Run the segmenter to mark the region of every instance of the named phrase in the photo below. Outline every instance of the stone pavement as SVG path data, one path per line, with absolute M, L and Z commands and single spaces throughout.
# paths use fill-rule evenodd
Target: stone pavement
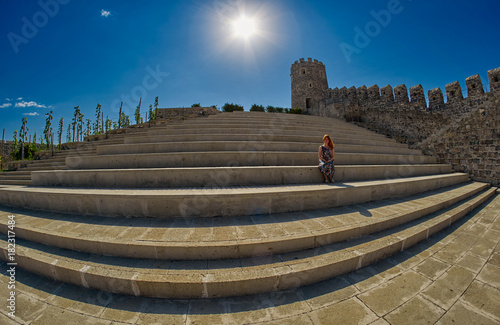
M 0 281 L 0 296 L 4 298 L 0 308 L 0 324 L 219 324 L 435 324 L 500 324 L 500 196 L 496 195 L 471 213 L 451 226 L 422 242 L 394 256 L 351 273 L 311 285 L 290 290 L 235 298 L 179 300 L 143 298 L 107 293 L 56 282 L 18 269 L 16 273 L 16 319 L 7 317 L 6 301 L 9 291 L 6 264 L 2 263 Z

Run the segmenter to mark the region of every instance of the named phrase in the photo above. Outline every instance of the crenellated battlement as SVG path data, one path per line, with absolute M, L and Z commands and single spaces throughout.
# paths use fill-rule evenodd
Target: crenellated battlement
M 500 170 L 493 167 L 500 164 L 498 149 L 500 145 L 498 120 L 500 112 L 500 68 L 488 70 L 489 91 L 485 91 L 483 82 L 478 74 L 466 78 L 464 90 L 458 81 L 447 84 L 443 91 L 440 87 L 425 91 L 421 84 L 414 85 L 409 88 L 404 84 L 396 86 L 386 85 L 380 88 L 377 84 L 371 86 L 332 88 L 327 87 L 325 68 L 321 61 L 300 59 L 293 64 L 291 69 L 292 85 L 292 108 L 302 108 L 306 114 L 340 118 L 389 136 L 400 142 L 408 144 L 438 158 L 440 162 L 451 164 L 455 170 L 469 173 L 472 178 L 500 185 Z
M 419 111 L 427 111 L 432 112 L 439 111 L 446 115 L 452 115 L 469 111 L 472 107 L 482 103 L 492 93 L 496 93 L 500 92 L 500 68 L 488 71 L 488 75 L 490 87 L 489 93 L 484 91 L 482 80 L 478 74 L 469 77 L 465 80 L 467 97 L 463 96 L 462 89 L 458 81 L 453 82 L 445 86 L 445 92 L 440 88 L 435 88 L 427 91 L 427 99 L 422 85 L 416 85 L 409 88 L 403 84 L 394 87 L 387 85 L 381 88 L 377 84 L 367 88 L 365 85 L 358 88 L 353 87 L 349 88 L 345 87 L 340 88 L 328 89 L 324 98 L 321 106 L 325 108 L 334 104 L 338 106 L 343 104 L 348 105 L 356 104 L 362 108 L 372 107 L 380 109 L 406 111 L 410 110 Z M 309 60 L 307 62 L 301 59 L 294 68 L 299 68 L 301 63 L 323 64 L 320 62 Z M 341 111 L 347 111 L 346 107 Z

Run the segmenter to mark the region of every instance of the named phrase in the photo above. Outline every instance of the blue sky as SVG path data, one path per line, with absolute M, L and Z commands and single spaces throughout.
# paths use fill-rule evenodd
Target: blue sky
M 85 119 L 94 119 L 96 104 L 101 103 L 104 115 L 116 121 L 121 100 L 132 120 L 139 97 L 143 97 L 142 116 L 158 95 L 160 107 L 188 107 L 195 103 L 222 106 L 227 102 L 243 105 L 247 111 L 254 104 L 290 107 L 290 66 L 297 59 L 310 57 L 322 61 L 326 66 L 329 87 L 385 85 L 423 85 L 425 91 L 458 80 L 465 89 L 464 78 L 478 73 L 486 85 L 488 70 L 500 67 L 500 19 L 500 0 L 465 1 L 461 0 L 359 0 L 355 1 L 273 0 L 192 0 L 170 1 L 66 0 L 0 0 L 0 110 L 2 118 L 0 129 L 6 129 L 6 138 L 10 140 L 14 131 L 20 129 L 22 117 L 28 117 L 29 134 L 43 132 L 46 112 L 53 110 L 55 127 L 62 116 L 65 121 L 65 130 L 76 106 L 80 106 Z M 233 22 L 243 15 L 255 19 L 256 33 L 247 38 L 234 35 Z M 359 30 L 370 35 L 359 36 Z

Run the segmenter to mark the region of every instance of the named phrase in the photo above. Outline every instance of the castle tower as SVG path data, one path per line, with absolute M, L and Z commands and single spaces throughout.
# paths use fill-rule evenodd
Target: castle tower
M 309 113 L 313 110 L 319 109 L 320 101 L 325 98 L 328 86 L 325 67 L 323 63 L 309 58 L 306 62 L 303 58 L 291 65 L 291 107 L 292 108 L 301 108 L 304 113 Z

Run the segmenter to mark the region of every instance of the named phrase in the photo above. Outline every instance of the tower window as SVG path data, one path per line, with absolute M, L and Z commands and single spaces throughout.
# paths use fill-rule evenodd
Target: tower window
M 307 109 L 311 108 L 311 98 L 306 98 L 306 109 Z
M 312 88 L 313 87 L 312 84 L 313 83 L 309 83 L 309 87 Z
M 304 68 L 302 69 L 301 70 L 301 74 L 306 74 L 306 69 Z

